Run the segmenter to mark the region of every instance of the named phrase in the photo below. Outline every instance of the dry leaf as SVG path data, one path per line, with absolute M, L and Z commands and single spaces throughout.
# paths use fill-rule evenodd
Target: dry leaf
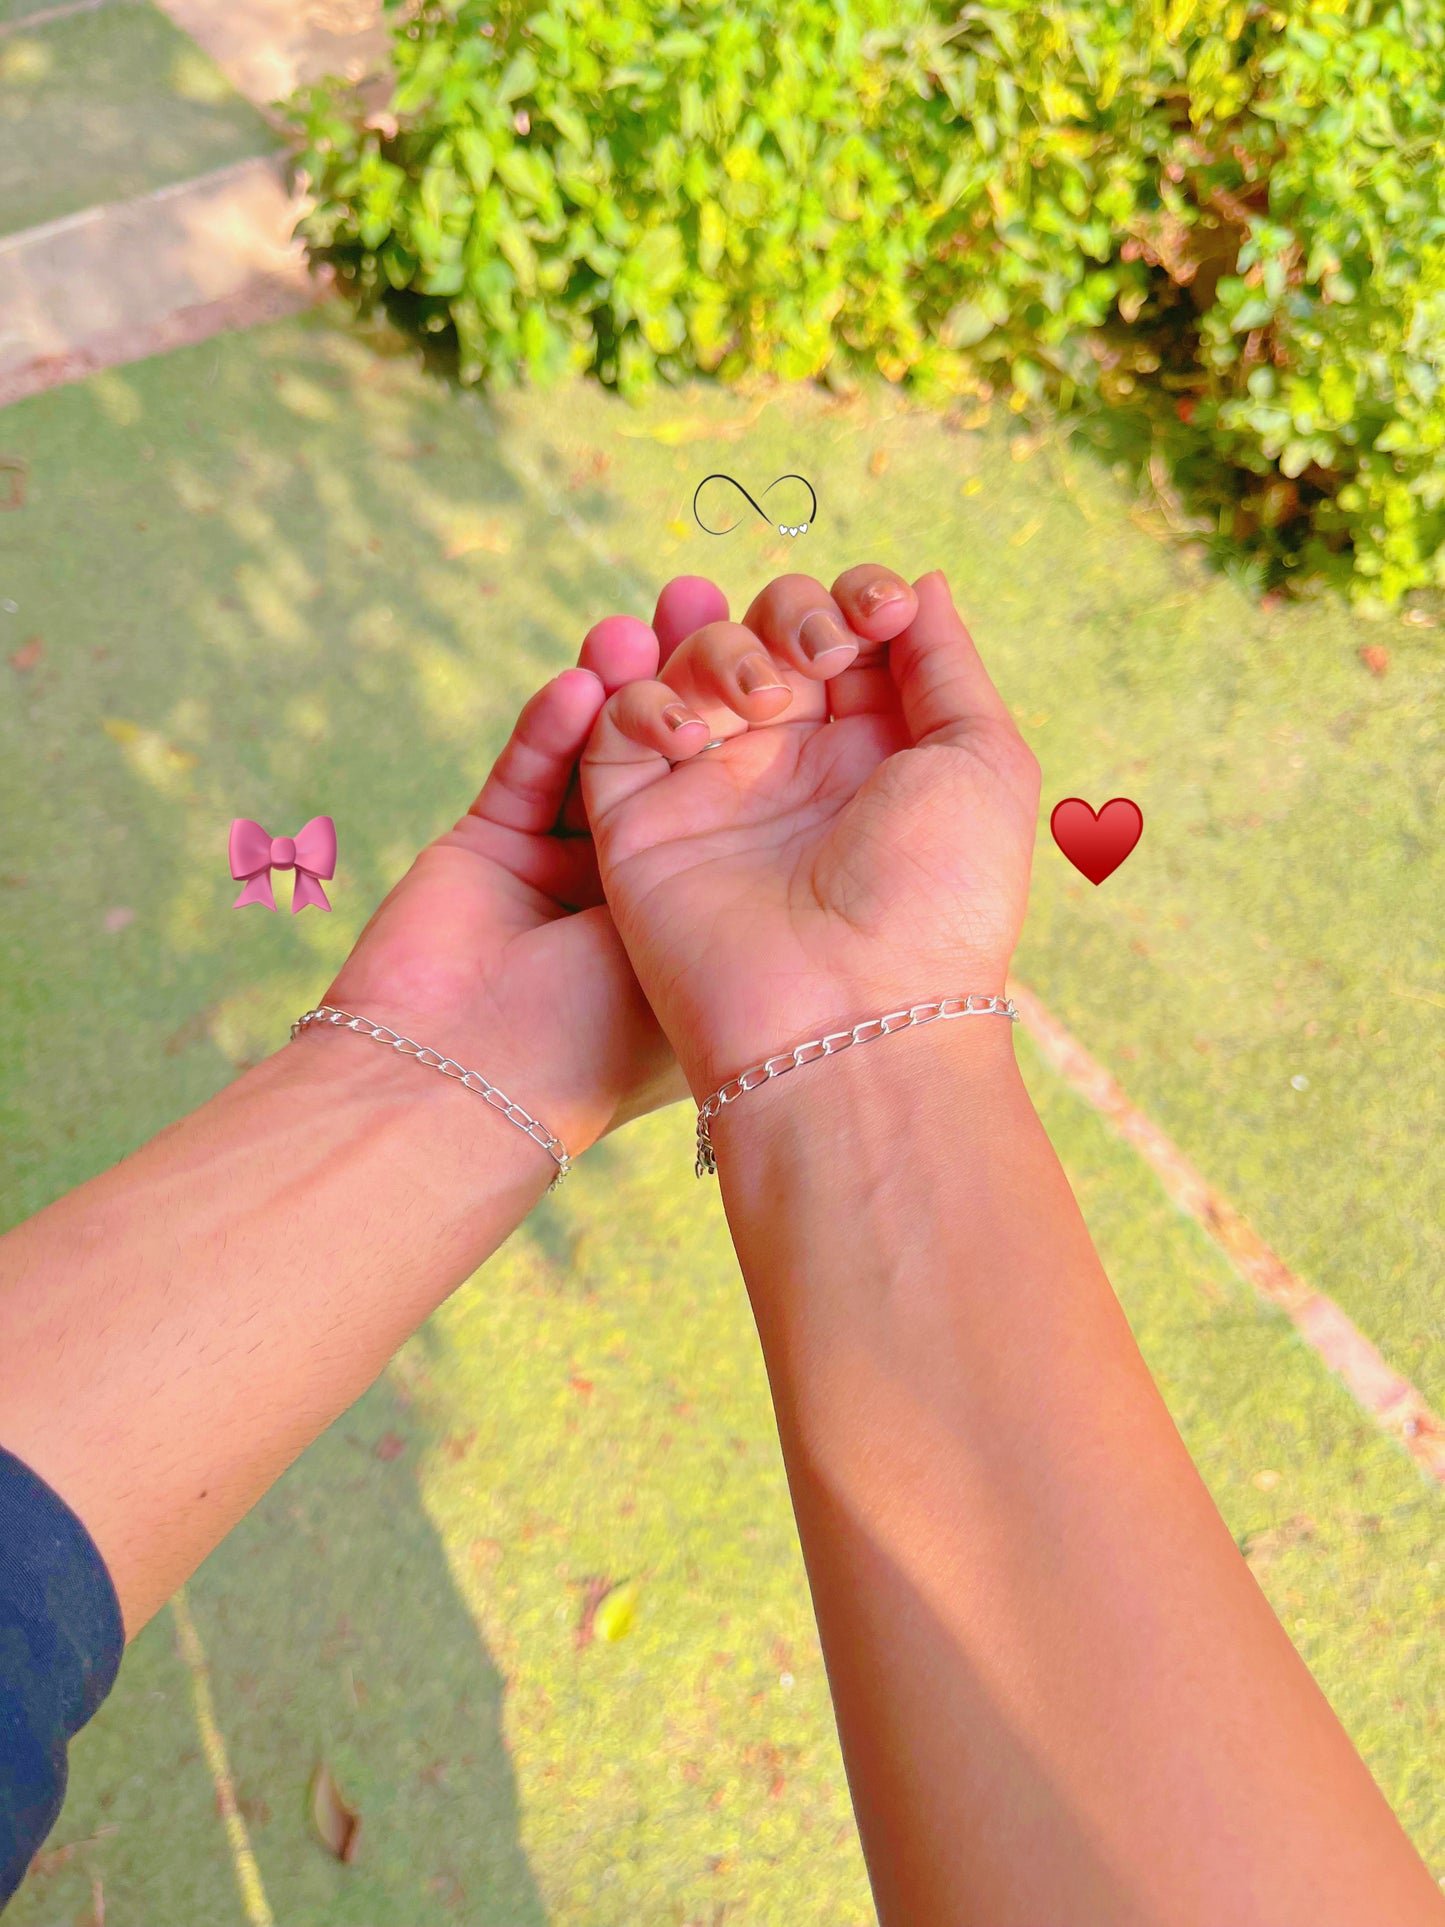
M 494 521 L 480 522 L 474 519 L 464 518 L 453 523 L 443 550 L 445 559 L 454 560 L 469 554 L 480 553 L 503 556 L 511 552 L 511 538 L 507 531 Z
M 668 446 L 678 446 L 686 443 L 709 440 L 736 440 L 756 422 L 767 403 L 766 398 L 760 398 L 742 420 L 730 422 L 715 422 L 699 416 L 672 418 L 646 426 L 634 428 L 623 426 L 618 431 L 622 436 L 632 439 L 651 439 Z
M 337 1860 L 349 1864 L 355 1859 L 361 1823 L 359 1814 L 346 1803 L 325 1763 L 319 1762 L 313 1775 L 310 1793 L 310 1810 L 314 1831 L 321 1842 Z
M 631 1631 L 636 1621 L 638 1600 L 640 1595 L 640 1583 L 634 1580 L 614 1587 L 601 1598 L 595 1609 L 593 1620 L 594 1631 L 602 1638 L 610 1642 L 619 1641 Z
M 1381 645 L 1363 645 L 1359 651 L 1360 659 L 1371 673 L 1378 678 L 1382 678 L 1387 672 L 1390 660 L 1388 649 Z
M 127 907 L 115 907 L 106 912 L 103 919 L 103 926 L 107 932 L 115 933 L 124 929 L 135 920 L 136 914 L 135 910 Z
M 1316 1530 L 1315 1521 L 1306 1515 L 1298 1515 L 1276 1527 L 1246 1535 L 1240 1542 L 1240 1548 L 1247 1562 L 1257 1570 L 1269 1565 L 1279 1553 L 1302 1541 L 1311 1538 Z
M 874 451 L 869 461 L 869 472 L 875 477 L 881 477 L 887 470 L 890 463 L 890 453 L 887 449 L 879 448 Z
M 208 1037 L 212 1020 L 215 1013 L 215 1007 L 207 1007 L 194 1015 L 168 1036 L 163 1046 L 165 1054 L 175 1056 Z
M 132 765 L 141 775 L 163 788 L 171 784 L 171 779 L 197 767 L 200 759 L 192 752 L 176 747 L 155 731 L 123 718 L 104 718 L 101 725 L 107 735 L 127 752 Z
M 701 417 L 671 419 L 644 427 L 634 428 L 623 427 L 618 432 L 627 438 L 655 440 L 667 446 L 676 446 L 690 442 L 713 439 L 720 434 L 720 425 Z
M 0 511 L 18 510 L 25 505 L 27 464 L 19 458 L 0 456 L 0 477 L 6 477 L 4 485 L 0 489 Z
M 575 1638 L 576 1649 L 580 1650 L 591 1644 L 595 1631 L 595 1617 L 598 1606 L 612 1588 L 613 1582 L 608 1577 L 595 1577 L 585 1582 L 584 1595 Z
M 393 1431 L 388 1431 L 378 1441 L 374 1449 L 374 1456 L 383 1461 L 393 1461 L 401 1456 L 406 1448 L 404 1439 Z
M 65 1866 L 82 1850 L 118 1833 L 119 1829 L 116 1824 L 101 1826 L 92 1836 L 37 1854 L 30 1863 L 29 1872 L 31 1876 L 44 1876 Z
M 44 642 L 38 635 L 27 639 L 21 647 L 11 653 L 9 660 L 13 669 L 20 673 L 25 673 L 34 668 L 44 653 Z

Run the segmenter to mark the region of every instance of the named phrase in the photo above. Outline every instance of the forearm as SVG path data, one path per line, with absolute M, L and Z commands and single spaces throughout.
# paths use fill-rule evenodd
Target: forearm
M 1143 1365 L 1016 1068 L 1007 1026 L 978 1017 L 862 1046 L 749 1095 L 714 1128 L 724 1195 L 760 1328 L 858 1816 L 885 1927 L 1024 1927 L 1236 1919 L 1273 1923 L 1439 1922 L 1441 1900 L 1237 1553 Z
M 308 1443 L 364 1392 L 409 1333 L 500 1244 L 543 1193 L 554 1169 L 544 1152 L 465 1089 L 358 1037 L 306 1034 L 139 1151 L 0 1239 L 0 1441 L 59 1491 L 90 1529 L 114 1579 L 131 1637 Z

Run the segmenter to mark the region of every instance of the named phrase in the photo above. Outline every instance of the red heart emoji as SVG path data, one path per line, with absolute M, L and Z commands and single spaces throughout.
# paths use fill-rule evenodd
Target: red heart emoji
M 1075 867 L 1097 887 L 1123 863 L 1139 841 L 1143 826 L 1142 812 L 1133 800 L 1121 797 L 1110 800 L 1096 813 L 1086 801 L 1073 797 L 1061 801 L 1051 813 L 1050 828 L 1057 846 Z

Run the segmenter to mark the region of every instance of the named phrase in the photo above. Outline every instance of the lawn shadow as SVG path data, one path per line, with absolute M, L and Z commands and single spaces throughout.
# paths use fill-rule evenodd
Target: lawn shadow
M 545 1927 L 548 1916 L 519 1836 L 518 1796 L 502 1721 L 505 1681 L 461 1598 L 417 1488 L 417 1462 L 436 1443 L 406 1396 L 384 1378 L 317 1440 L 204 1565 L 188 1588 L 192 1612 L 207 1650 L 217 1708 L 242 1809 L 272 1910 L 294 1927 L 419 1927 L 484 1920 L 508 1927 Z M 360 1820 L 359 1849 L 352 1864 L 339 1863 L 316 1838 L 309 1811 L 310 1775 L 323 1760 Z
M 589 620 L 625 593 L 617 575 L 585 553 L 511 468 L 488 410 L 465 409 L 407 360 L 316 318 L 213 342 L 35 398 L 7 416 L 7 436 L 28 462 L 27 504 L 7 562 L 7 590 L 22 609 L 46 608 L 45 658 L 0 721 L 30 825 L 26 874 L 15 881 L 16 943 L 7 998 L 68 1036 L 76 1074 L 40 1079 L 24 1051 L 9 1066 L 18 1157 L 3 1212 L 19 1218 L 119 1158 L 284 1041 L 289 1020 L 317 998 L 378 902 L 421 846 L 465 811 L 526 695 L 573 659 Z M 189 1588 L 242 1811 L 276 1918 L 346 1927 L 420 1927 L 456 1920 L 543 1927 L 547 1916 L 519 1837 L 516 1786 L 502 1728 L 503 1681 L 427 1517 L 413 1471 L 425 1441 L 398 1388 L 382 1380 L 321 1438 L 208 1560 Z M 224 851 L 230 818 L 250 815 L 282 835 L 323 811 L 336 819 L 341 850 L 330 915 L 289 916 L 289 879 L 278 878 L 278 913 L 236 912 Z M 342 1866 L 312 1836 L 305 1791 L 321 1758 L 362 1817 L 358 1860 Z M 164 1831 L 127 1866 L 130 1906 L 164 1927 L 166 1880 L 145 1871 L 199 1852 L 188 1828 Z M 125 1759 L 161 1787 L 178 1774 L 171 1729 L 152 1762 Z M 216 1918 L 232 1918 L 239 1893 L 216 1900 Z
M 502 432 L 486 407 L 466 407 L 390 345 L 315 318 L 211 343 L 42 396 L 10 412 L 6 429 L 29 466 L 29 492 L 9 580 L 24 610 L 48 604 L 44 664 L 17 689 L 15 778 L 32 806 L 32 845 L 48 862 L 47 890 L 18 892 L 12 999 L 105 1047 L 106 1073 L 24 1088 L 12 1215 L 21 1216 L 138 1144 L 285 1041 L 289 1022 L 322 993 L 369 916 L 421 847 L 465 812 L 526 697 L 572 660 L 597 613 L 638 603 L 638 590 L 579 544 L 508 461 Z M 340 846 L 330 914 L 289 915 L 290 878 L 276 877 L 278 913 L 236 910 L 225 850 L 231 818 L 249 816 L 281 836 L 320 813 L 334 817 Z

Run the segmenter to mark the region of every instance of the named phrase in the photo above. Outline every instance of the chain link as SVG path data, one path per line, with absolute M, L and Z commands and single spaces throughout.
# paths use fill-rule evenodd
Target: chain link
M 716 1174 L 717 1165 L 708 1127 L 724 1106 L 770 1080 L 809 1063 L 900 1030 L 943 1019 L 990 1014 L 1005 1016 L 1016 1023 L 1020 1016 L 1011 999 L 995 995 L 969 994 L 920 1004 L 858 1023 L 849 1030 L 835 1032 L 779 1053 L 739 1074 L 706 1099 L 698 1111 L 696 1175 Z
M 461 1083 L 481 1097 L 550 1154 L 558 1168 L 548 1190 L 555 1190 L 572 1166 L 562 1141 L 478 1072 L 465 1070 L 459 1063 L 388 1028 L 330 1006 L 322 1006 L 309 1011 L 291 1025 L 291 1040 L 316 1022 L 350 1030 L 372 1038 Z

